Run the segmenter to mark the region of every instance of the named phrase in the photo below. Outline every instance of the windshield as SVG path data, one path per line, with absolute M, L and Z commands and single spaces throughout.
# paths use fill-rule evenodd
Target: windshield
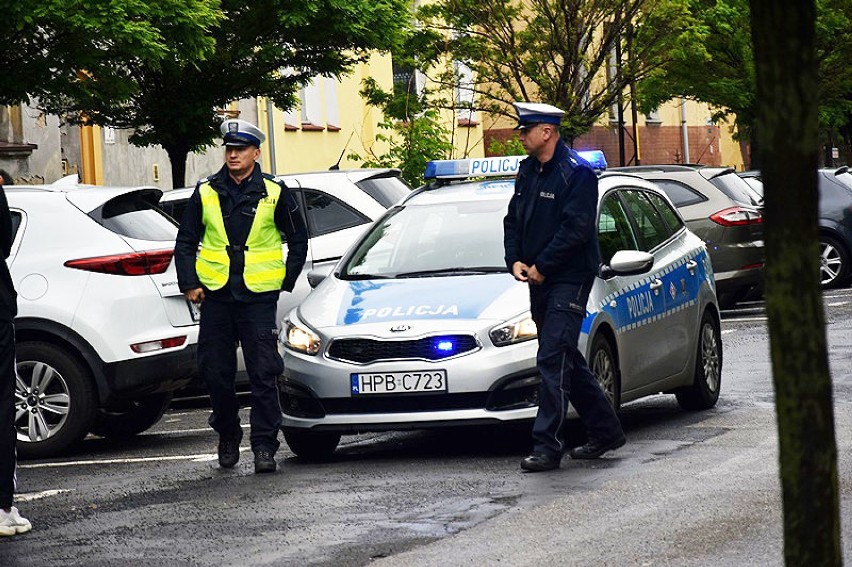
M 481 201 L 473 201 L 423 206 L 407 206 L 393 209 L 370 230 L 341 270 L 342 279 L 394 278 L 463 275 L 474 273 L 507 272 L 503 258 L 502 219 L 506 212 L 506 201 L 489 199 Z

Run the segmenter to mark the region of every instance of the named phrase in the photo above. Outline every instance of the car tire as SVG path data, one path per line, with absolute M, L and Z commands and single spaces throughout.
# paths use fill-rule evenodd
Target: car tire
M 719 398 L 721 382 L 722 358 L 722 346 L 719 326 L 714 316 L 709 311 L 704 313 L 699 328 L 699 336 L 693 382 L 690 386 L 680 389 L 675 392 L 678 403 L 684 410 L 706 410 L 715 406 Z
M 293 453 L 297 456 L 309 461 L 319 461 L 328 460 L 334 453 L 339 443 L 341 437 L 341 433 L 325 432 L 318 432 L 306 430 L 289 428 L 283 430 L 285 440 Z
M 90 430 L 97 408 L 97 392 L 91 372 L 76 358 L 60 347 L 46 342 L 23 342 L 16 345 L 17 372 L 15 410 L 15 421 L 18 455 L 30 458 L 43 458 L 63 454 L 80 442 Z M 39 427 L 41 431 L 30 432 L 30 427 Z M 32 406 L 33 400 L 42 402 Z M 27 408 L 22 407 L 22 403 L 27 403 Z
M 837 240 L 830 236 L 820 235 L 820 277 L 822 287 L 826 289 L 840 286 L 846 281 L 849 271 L 849 256 L 844 246 Z
M 110 439 L 118 439 L 131 437 L 149 429 L 159 421 L 171 403 L 172 393 L 164 393 L 154 394 L 141 399 L 133 400 L 117 405 L 98 409 L 91 431 L 95 435 Z
M 613 408 L 617 411 L 620 406 L 620 376 L 617 356 L 609 338 L 601 333 L 597 333 L 593 339 L 590 360 L 590 369 L 597 379 Z

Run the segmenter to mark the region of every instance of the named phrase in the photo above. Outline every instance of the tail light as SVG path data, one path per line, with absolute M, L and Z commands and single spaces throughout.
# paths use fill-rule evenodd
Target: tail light
M 732 207 L 720 211 L 710 216 L 709 219 L 722 226 L 739 226 L 757 224 L 762 223 L 762 212 L 753 209 L 742 207 Z
M 173 249 L 103 256 L 65 261 L 64 266 L 71 268 L 100 273 L 127 276 L 152 275 L 164 273 L 168 269 L 174 253 Z

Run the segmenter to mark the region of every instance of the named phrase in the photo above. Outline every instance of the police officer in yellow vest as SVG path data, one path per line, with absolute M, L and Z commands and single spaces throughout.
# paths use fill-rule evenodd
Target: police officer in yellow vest
M 277 379 L 284 369 L 277 347 L 276 306 L 280 291 L 291 292 L 307 256 L 308 237 L 303 218 L 293 197 L 283 183 L 263 173 L 257 163 L 265 136 L 258 128 L 243 120 L 226 120 L 221 127 L 225 149 L 225 165 L 215 174 L 199 181 L 187 205 L 176 240 L 175 257 L 180 289 L 188 300 L 200 306 L 201 316 L 198 349 L 199 368 L 209 391 L 212 409 L 209 424 L 219 434 L 218 457 L 220 467 L 231 468 L 238 462 L 242 430 L 238 416 L 239 405 L 235 390 L 236 346 L 238 341 L 242 348 L 251 388 L 250 439 L 256 473 L 274 472 L 277 467 L 275 459 L 282 416 L 277 389 Z M 282 251 L 282 233 L 286 239 L 287 257 L 285 263 Z

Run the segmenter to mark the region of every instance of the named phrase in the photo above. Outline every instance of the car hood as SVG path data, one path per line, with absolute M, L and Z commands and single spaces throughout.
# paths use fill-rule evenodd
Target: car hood
M 336 327 L 442 320 L 455 327 L 450 321 L 502 321 L 512 318 L 529 309 L 527 285 L 516 281 L 510 274 L 486 274 L 462 276 L 413 278 L 409 279 L 345 281 L 330 275 L 310 294 L 298 309 L 299 319 L 317 329 Z

